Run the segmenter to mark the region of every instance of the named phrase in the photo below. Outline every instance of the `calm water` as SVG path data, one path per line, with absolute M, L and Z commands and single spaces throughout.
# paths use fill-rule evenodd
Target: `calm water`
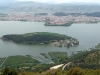
M 63 47 L 65 48 L 59 48 L 51 46 L 34 45 L 27 45 L 13 44 L 15 43 L 0 40 L 0 57 L 4 57 L 14 55 L 24 55 L 28 54 L 35 55 L 39 55 L 39 53 L 55 51 L 59 51 L 68 52 L 69 56 L 72 52 L 76 52 L 80 50 L 86 50 L 84 49 L 93 47 L 99 43 L 100 43 L 100 23 L 96 24 L 74 24 L 70 26 L 66 27 L 60 26 L 59 27 L 55 26 L 54 27 L 48 26 L 44 26 L 44 23 L 32 22 L 25 22 L 9 21 L 0 21 L 0 37 L 4 36 L 2 35 L 11 34 L 21 34 L 33 32 L 51 32 L 63 34 L 71 36 L 78 39 L 80 43 L 81 44 L 77 47 L 69 48 Z

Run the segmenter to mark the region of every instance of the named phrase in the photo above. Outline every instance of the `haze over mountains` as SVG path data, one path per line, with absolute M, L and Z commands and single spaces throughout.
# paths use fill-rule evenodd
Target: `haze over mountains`
M 13 0 L 0 0 L 0 6 L 5 6 L 15 3 L 15 1 Z
M 1 10 L 0 14 L 2 12 L 8 13 L 7 12 L 11 13 L 16 12 L 27 12 L 34 13 L 32 12 L 37 13 L 51 13 L 58 12 L 73 13 L 80 13 L 95 12 L 100 12 L 100 4 L 98 3 L 99 4 L 95 3 L 82 3 L 78 2 L 64 3 L 59 4 L 59 3 L 54 2 L 50 1 L 52 2 L 47 2 L 43 3 L 30 1 L 24 1 L 10 0 L 0 0 L 0 12 Z
M 31 1 L 25 1 L 13 0 L 0 0 L 0 4 L 4 6 L 6 5 L 4 4 L 11 4 L 15 3 L 14 4 L 18 3 L 22 3 L 25 4 L 23 3 L 27 2 L 35 3 L 33 2 L 38 3 L 44 3 L 47 4 L 45 3 L 50 4 L 62 4 L 75 5 L 96 5 L 100 4 L 100 3 L 89 3 L 79 2 L 75 2 L 73 1 L 69 3 L 60 3 L 55 1 L 51 1 L 41 2 Z M 28 4 L 29 3 L 27 3 L 27 4 Z

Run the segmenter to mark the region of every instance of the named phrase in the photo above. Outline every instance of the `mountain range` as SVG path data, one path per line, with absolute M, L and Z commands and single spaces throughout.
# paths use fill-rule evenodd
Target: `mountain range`
M 37 3 L 50 4 L 62 4 L 75 5 L 100 5 L 100 3 L 88 3 L 80 2 L 76 2 L 64 3 L 58 3 L 54 1 L 48 1 L 44 2 L 34 2 Z M 11 5 L 9 4 L 13 5 L 12 4 L 24 3 L 28 2 L 35 3 L 32 1 L 24 1 L 12 0 L 0 0 L 0 5 L 6 6 L 7 5 Z
M 42 3 L 40 2 L 26 1 L 22 1 L 8 0 L 0 0 L 0 12 L 11 12 L 9 13 L 16 12 L 30 12 L 34 13 L 32 12 L 37 13 L 53 13 L 58 12 L 73 13 L 86 13 L 90 12 L 88 13 L 95 12 L 100 12 L 100 4 L 98 3 L 99 4 L 91 3 L 83 3 L 77 2 L 65 3 L 61 3 L 51 2 L 53 1 L 49 2 Z

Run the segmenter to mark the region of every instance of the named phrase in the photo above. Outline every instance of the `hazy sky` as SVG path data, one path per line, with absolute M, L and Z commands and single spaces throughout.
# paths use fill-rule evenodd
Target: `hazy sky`
M 100 3 L 100 0 L 18 0 L 21 1 L 32 1 L 45 2 L 54 2 L 52 1 L 60 3 L 73 2 L 82 2 L 91 3 L 89 2 L 94 3 L 95 2 L 96 3 Z

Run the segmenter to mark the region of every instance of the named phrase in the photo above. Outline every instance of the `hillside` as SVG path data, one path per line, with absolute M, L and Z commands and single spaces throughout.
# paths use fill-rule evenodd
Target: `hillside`
M 2 65 L 9 66 L 10 68 L 14 68 L 15 67 L 19 71 L 19 70 L 21 71 L 23 69 L 27 71 L 30 71 L 30 72 L 25 72 L 25 71 L 22 71 L 20 74 L 20 75 L 23 75 L 23 72 L 24 74 L 30 74 L 31 75 L 32 74 L 32 75 L 99 75 L 100 69 L 99 69 L 100 68 L 100 49 L 99 48 L 90 48 L 91 49 L 85 50 L 85 51 L 80 51 L 79 53 L 76 54 L 74 54 L 69 57 L 68 57 L 66 52 L 50 52 L 47 54 L 47 53 L 41 53 L 41 55 L 43 55 L 40 57 L 39 58 L 41 58 L 42 60 L 44 60 L 44 58 L 48 59 L 48 60 L 53 60 L 56 63 L 42 64 L 37 61 L 38 61 L 30 57 L 32 57 L 31 55 L 21 56 L 18 55 L 18 56 L 10 56 L 7 58 L 4 64 Z M 56 65 L 58 65 L 63 63 L 63 66 L 57 69 L 54 70 L 54 69 L 52 70 L 52 69 L 50 69 L 52 67 Z M 98 47 L 100 47 L 100 45 L 98 45 L 96 47 L 98 46 Z M 3 60 L 1 59 L 1 63 L 5 58 Z M 42 56 L 45 57 L 42 59 Z M 52 73 L 56 73 L 56 74 L 52 74 Z M 64 66 L 66 67 L 63 69 Z M 37 55 L 36 57 L 38 57 Z M 80 69 L 79 67 L 81 67 Z M 71 69 L 71 68 L 73 68 Z M 77 74 L 77 73 L 79 73 Z M 25 36 L 26 36 L 26 35 Z M 34 68 L 34 69 L 33 68 Z M 50 70 L 49 69 L 50 69 Z M 13 70 L 12 70 L 13 71 Z M 15 72 L 15 71 L 14 72 Z
M 96 12 L 100 12 L 100 8 L 99 4 L 80 4 L 76 3 L 78 4 L 74 3 L 69 3 L 55 4 L 42 3 L 36 2 L 27 1 L 25 2 L 21 2 L 17 1 L 19 2 L 15 1 L 14 2 L 11 0 L 9 3 L 7 0 L 5 1 L 2 0 L 0 7 L 1 8 L 5 8 L 2 10 L 0 10 L 2 12 L 8 13 L 6 12 L 12 13 L 16 13 L 14 12 L 20 13 L 18 12 L 32 13 L 32 14 L 35 13 L 53 13 L 58 12 L 73 13 L 89 13 Z
M 64 68 L 66 69 L 77 66 L 78 67 L 80 67 L 86 69 L 99 69 L 100 67 L 100 49 L 96 48 L 92 49 L 89 49 L 89 51 L 84 51 L 74 55 L 70 56 L 70 58 L 65 61 L 70 62 L 71 62 L 70 67 L 69 67 Z
M 25 66 L 26 67 L 29 67 L 31 65 L 35 65 L 40 63 L 40 62 L 32 58 L 27 56 L 17 55 L 15 56 L 11 56 L 7 57 L 5 61 L 1 67 L 7 67 L 5 66 L 14 67 L 15 66 L 17 68 L 21 68 Z M 27 65 L 28 65 L 29 66 L 27 66 Z

